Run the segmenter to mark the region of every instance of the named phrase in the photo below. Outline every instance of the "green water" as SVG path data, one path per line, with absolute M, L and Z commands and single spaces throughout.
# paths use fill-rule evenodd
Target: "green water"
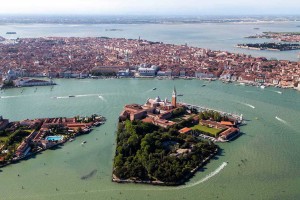
M 154 80 L 116 79 L 114 80 L 56 80 L 57 85 L 51 91 L 51 87 L 38 87 L 35 93 L 35 88 L 15 89 L 6 90 L 0 94 L 0 113 L 6 118 L 13 120 L 48 117 L 100 114 L 107 117 L 107 124 L 97 128 L 88 135 L 84 135 L 56 150 L 48 150 L 31 159 L 0 169 L 0 199 L 171 199 L 296 199 L 300 199 L 299 187 L 300 183 L 300 150 L 299 146 L 300 138 L 300 93 L 296 91 L 271 88 L 262 89 L 254 87 L 240 86 L 233 84 L 223 84 L 219 82 L 207 82 L 196 80 Z M 200 172 L 182 187 L 162 187 L 145 185 L 111 183 L 112 160 L 115 148 L 115 134 L 117 119 L 124 105 L 128 103 L 144 103 L 147 98 L 157 96 L 170 98 L 174 85 L 179 93 L 185 94 L 178 100 L 186 102 L 205 106 L 229 112 L 243 114 L 247 120 L 247 126 L 241 127 L 244 134 L 233 142 L 220 145 L 224 149 L 222 154 L 214 159 Z M 80 178 L 89 174 L 97 169 L 91 178 L 83 180 Z M 70 95 L 80 95 L 74 98 L 64 98 Z M 221 169 L 222 164 L 227 161 L 229 163 Z M 86 139 L 86 144 L 80 145 Z M 207 87 L 200 87 L 205 83 Z M 153 91 L 154 86 L 158 89 Z

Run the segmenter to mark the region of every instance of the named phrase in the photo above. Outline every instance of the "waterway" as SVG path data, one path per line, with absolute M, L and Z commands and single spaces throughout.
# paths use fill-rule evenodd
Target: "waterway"
M 300 140 L 300 92 L 293 90 L 288 90 L 273 88 L 261 88 L 197 80 L 170 80 L 124 79 L 92 80 L 58 79 L 52 90 L 49 86 L 34 88 L 15 88 L 0 92 L 0 109 L 1 115 L 12 120 L 19 120 L 29 118 L 49 117 L 100 114 L 107 118 L 107 122 L 102 126 L 98 127 L 88 135 L 78 137 L 75 141 L 67 143 L 59 149 L 45 151 L 28 160 L 0 169 L 0 199 L 132 199 L 225 199 L 300 199 L 299 187 L 300 183 L 300 150 L 299 146 Z M 243 135 L 230 143 L 220 144 L 223 149 L 222 154 L 212 160 L 185 185 L 178 187 L 166 187 L 145 185 L 111 183 L 112 161 L 115 150 L 115 135 L 117 119 L 124 105 L 128 103 L 143 103 L 150 97 L 170 98 L 174 85 L 182 97 L 178 97 L 180 101 L 209 107 L 229 112 L 243 114 L 247 121 L 247 125 L 242 127 Z M 68 98 L 69 94 L 76 97 Z M 80 143 L 87 141 L 84 145 Z
M 269 51 L 262 51 L 243 49 L 234 47 L 238 44 L 249 43 L 272 42 L 279 42 L 274 40 L 262 39 L 250 39 L 244 37 L 252 35 L 259 34 L 265 31 L 284 32 L 300 32 L 300 22 L 271 22 L 249 23 L 211 23 L 189 24 L 178 23 L 170 24 L 85 24 L 74 24 L 70 25 L 62 24 L 0 24 L 0 36 L 1 36 L 11 39 L 26 37 L 45 37 L 49 36 L 80 37 L 99 37 L 104 36 L 108 37 L 127 38 L 137 39 L 139 38 L 153 41 L 157 41 L 174 44 L 186 44 L 193 46 L 207 48 L 214 50 L 221 50 L 238 53 L 243 53 L 258 57 L 263 56 L 269 58 L 286 59 L 295 61 L 298 60 L 297 56 L 300 52 L 299 50 L 279 52 Z M 15 32 L 18 34 L 12 35 L 7 35 L 7 31 Z M 106 31 L 114 29 L 117 31 Z M 258 30 L 253 28 L 259 28 Z

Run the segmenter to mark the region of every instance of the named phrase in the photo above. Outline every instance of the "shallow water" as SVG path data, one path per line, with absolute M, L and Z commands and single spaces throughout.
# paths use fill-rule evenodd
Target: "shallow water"
M 152 80 L 124 79 L 94 80 L 70 80 L 55 80 L 57 84 L 51 91 L 51 87 L 39 87 L 35 93 L 35 87 L 22 89 L 18 88 L 5 90 L 0 96 L 9 98 L 0 98 L 0 107 L 1 115 L 12 120 L 19 120 L 29 118 L 54 117 L 61 116 L 71 117 L 77 115 L 90 115 L 95 113 L 103 115 L 108 118 L 106 124 L 97 128 L 88 135 L 78 137 L 75 141 L 64 144 L 60 149 L 48 150 L 27 160 L 1 169 L 0 174 L 0 199 L 200 199 L 270 199 L 299 199 L 300 171 L 300 151 L 299 146 L 300 138 L 299 125 L 300 107 L 300 93 L 296 91 L 271 88 L 260 89 L 256 87 L 240 86 L 218 82 L 206 82 L 198 80 Z M 184 186 L 180 188 L 130 184 L 119 184 L 111 182 L 112 161 L 115 149 L 115 134 L 118 115 L 126 103 L 144 103 L 148 98 L 157 96 L 170 98 L 174 86 L 184 96 L 178 97 L 179 101 L 205 106 L 229 112 L 243 114 L 247 121 L 247 125 L 242 127 L 243 135 L 232 142 L 220 145 L 224 149 L 221 155 L 212 160 Z M 74 98 L 52 98 L 55 97 L 67 97 L 74 94 Z M 273 91 L 281 91 L 281 95 Z M 228 162 L 227 166 L 223 166 L 224 162 Z M 207 87 L 200 87 L 205 83 Z M 157 87 L 155 91 L 150 89 Z M 85 140 L 86 144 L 80 144 Z
M 12 39 L 19 37 L 43 37 L 47 36 L 80 37 L 98 37 L 103 36 L 110 37 L 139 39 L 138 38 L 154 41 L 157 41 L 174 44 L 186 44 L 193 46 L 207 48 L 214 50 L 221 50 L 238 53 L 243 53 L 258 57 L 263 56 L 269 58 L 285 59 L 297 61 L 298 60 L 297 55 L 300 51 L 300 50 L 288 51 L 261 51 L 236 48 L 235 45 L 242 43 L 257 43 L 271 41 L 275 41 L 264 39 L 255 39 L 243 38 L 251 35 L 260 34 L 265 31 L 284 32 L 300 32 L 300 22 L 267 22 L 263 23 L 220 23 L 178 24 L 79 24 L 75 25 L 55 24 L 0 24 L 0 36 Z M 6 31 L 13 31 L 17 33 L 16 35 L 6 35 Z M 108 29 L 119 29 L 122 31 L 105 31 Z M 255 28 L 259 28 L 259 30 L 253 29 Z

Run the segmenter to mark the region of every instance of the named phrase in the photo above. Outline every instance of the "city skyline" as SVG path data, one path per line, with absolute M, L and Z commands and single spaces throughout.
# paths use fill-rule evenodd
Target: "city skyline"
M 161 1 L 155 0 L 150 1 L 140 0 L 129 0 L 125 1 L 117 0 L 85 0 L 87 1 L 75 0 L 72 1 L 68 0 L 62 1 L 54 0 L 50 1 L 46 0 L 41 1 L 37 0 L 29 0 L 25 1 L 17 0 L 6 1 L 0 0 L 1 4 L 0 10 L 0 14 L 69 14 L 110 15 L 272 15 L 276 14 L 281 15 L 297 15 L 300 8 L 300 3 L 296 0 L 290 0 L 284 1 L 277 0 L 273 1 L 269 0 L 261 1 L 256 0 L 252 1 L 244 0 L 240 1 L 234 0 L 228 0 L 220 1 L 214 0 L 208 1 L 186 0 L 188 1 L 170 0 Z

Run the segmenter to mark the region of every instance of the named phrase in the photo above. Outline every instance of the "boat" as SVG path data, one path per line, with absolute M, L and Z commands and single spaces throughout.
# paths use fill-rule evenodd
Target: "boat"
M 71 142 L 75 140 L 74 138 L 70 138 L 69 141 Z
M 6 32 L 6 34 L 16 34 L 16 32 L 12 32 L 14 31 L 10 32 Z
M 261 85 L 260 88 L 263 89 L 266 87 L 263 85 Z
M 158 88 L 154 88 L 151 90 L 156 90 Z
M 87 141 L 84 141 L 80 144 L 84 144 L 88 142 Z
M 203 84 L 202 87 L 205 87 L 207 85 Z
M 261 28 L 256 28 L 258 27 L 254 28 L 255 30 L 259 30 Z
M 73 95 L 69 95 L 69 97 L 76 97 Z
M 183 96 L 183 94 L 179 94 L 176 96 Z

